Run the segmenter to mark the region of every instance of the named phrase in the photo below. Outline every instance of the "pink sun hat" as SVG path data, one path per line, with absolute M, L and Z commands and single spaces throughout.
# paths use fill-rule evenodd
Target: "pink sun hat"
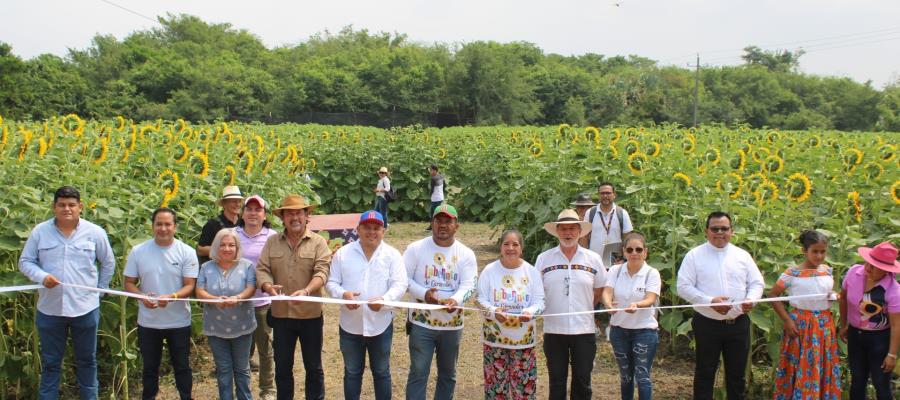
M 859 255 L 870 264 L 884 271 L 896 273 L 900 273 L 900 262 L 897 261 L 898 249 L 889 242 L 883 242 L 871 248 L 863 247 L 858 248 Z

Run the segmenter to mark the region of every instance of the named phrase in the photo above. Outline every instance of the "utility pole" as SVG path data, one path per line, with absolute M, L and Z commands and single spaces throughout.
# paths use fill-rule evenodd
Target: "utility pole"
M 696 62 L 694 95 L 693 112 L 693 127 L 697 127 L 698 102 L 699 80 L 700 63 L 699 62 L 699 52 L 697 55 Z

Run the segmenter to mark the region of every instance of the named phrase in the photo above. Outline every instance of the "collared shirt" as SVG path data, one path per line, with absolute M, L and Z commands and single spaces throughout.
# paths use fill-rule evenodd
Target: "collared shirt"
M 613 300 L 618 305 L 614 308 L 624 308 L 633 303 L 641 301 L 646 297 L 646 293 L 654 293 L 659 297 L 661 290 L 661 282 L 660 273 L 645 262 L 633 277 L 628 271 L 627 264 L 619 264 L 612 267 L 608 272 L 605 287 L 613 289 Z M 617 312 L 610 316 L 610 325 L 616 326 L 627 329 L 657 329 L 656 310 L 649 308 L 640 308 L 635 313 Z
M 241 242 L 242 256 L 253 263 L 254 267 L 265 244 L 270 236 L 277 235 L 277 231 L 263 226 L 259 232 L 252 236 L 247 235 L 243 227 L 239 226 L 235 228 Z M 262 299 L 253 301 L 254 307 L 260 307 L 271 304 L 270 300 L 265 299 L 269 295 L 259 289 L 257 289 L 253 297 Z
M 503 307 L 507 313 L 516 314 L 527 312 L 534 316 L 540 315 L 544 307 L 544 289 L 539 272 L 530 264 L 524 261 L 516 268 L 507 268 L 498 260 L 486 265 L 478 280 L 478 303 L 489 312 L 485 317 L 482 328 L 483 342 L 489 346 L 512 349 L 520 349 L 534 347 L 537 334 L 537 327 L 535 317 L 524 323 L 511 318 L 499 323 L 494 312 Z
M 436 244 L 431 236 L 409 244 L 403 256 L 409 282 L 409 293 L 417 302 L 424 302 L 424 296 L 429 289 L 436 288 L 436 297 L 440 300 L 452 298 L 461 306 L 473 295 L 477 278 L 477 262 L 474 252 L 458 240 L 448 247 L 443 247 Z M 464 318 L 462 311 L 449 312 L 443 309 L 434 311 L 409 309 L 408 319 L 412 323 L 425 328 L 437 330 L 458 330 L 463 328 Z
M 788 268 L 780 277 L 774 287 L 781 287 L 788 295 L 793 296 L 820 294 L 831 294 L 834 290 L 834 280 L 832 274 L 832 268 L 826 265 L 821 265 L 814 269 L 800 268 L 796 267 Z M 831 309 L 831 301 L 826 298 L 807 298 L 791 300 L 789 302 L 792 307 L 797 309 L 818 311 Z
M 391 183 L 389 178 L 387 176 L 380 178 L 376 186 L 376 189 L 380 189 L 386 191 L 390 191 L 391 187 Z M 376 196 L 384 198 L 385 196 L 385 192 L 377 192 Z
M 210 246 L 219 230 L 227 228 L 232 228 L 236 227 L 236 223 L 233 223 L 224 216 L 224 211 L 215 218 L 209 220 L 202 228 L 201 234 L 197 242 L 197 246 Z M 202 266 L 204 264 L 211 259 L 207 256 L 198 256 L 198 260 Z
M 317 277 L 321 279 L 324 285 L 328 280 L 329 266 L 332 256 L 326 240 L 321 236 L 307 229 L 296 247 L 291 246 L 286 234 L 282 233 L 269 237 L 261 253 L 256 265 L 257 273 L 257 287 L 262 288 L 265 283 L 282 285 L 282 292 L 288 295 L 305 288 L 313 278 Z M 313 302 L 285 301 L 278 301 L 271 304 L 271 315 L 277 318 L 287 318 L 306 319 L 317 318 L 322 315 L 322 304 Z M 309 293 L 310 296 L 322 296 L 321 291 Z
M 115 270 L 115 259 L 105 230 L 86 220 L 80 219 L 74 231 L 66 238 L 55 225 L 55 217 L 37 225 L 29 235 L 19 261 L 19 270 L 32 281 L 40 284 L 49 275 L 56 277 L 60 282 L 107 289 Z M 99 307 L 99 293 L 59 285 L 51 289 L 42 287 L 38 289 L 39 297 L 37 305 L 38 310 L 45 314 L 55 316 L 74 317 L 83 315 Z
M 866 281 L 866 274 L 864 265 L 853 265 L 847 272 L 842 283 L 842 289 L 846 291 L 847 311 L 847 320 L 850 325 L 858 329 L 874 331 L 890 329 L 890 319 L 889 314 L 900 312 L 900 285 L 896 280 L 894 274 L 888 273 L 868 292 L 864 292 Z
M 756 264 L 748 252 L 730 243 L 719 249 L 708 242 L 691 249 L 686 255 L 678 272 L 677 281 L 678 295 L 693 305 L 710 303 L 714 297 L 725 296 L 731 301 L 756 300 L 761 299 L 764 288 L 764 280 Z M 734 319 L 743 313 L 740 306 L 735 305 L 723 316 L 710 307 L 694 307 L 694 310 L 711 319 L 721 320 Z
M 374 251 L 371 258 L 367 259 L 361 245 L 356 241 L 340 248 L 332 257 L 330 276 L 326 288 L 332 298 L 342 298 L 346 291 L 359 293 L 356 299 L 365 300 L 380 297 L 387 301 L 396 301 L 401 299 L 405 293 L 408 285 L 406 271 L 400 252 L 383 241 Z M 378 312 L 372 310 L 367 306 L 363 305 L 356 309 L 351 310 L 344 306 L 341 307 L 340 318 L 340 327 L 348 333 L 370 337 L 379 335 L 391 326 L 394 314 L 393 307 L 384 307 Z
M 589 246 L 589 249 L 601 255 L 605 267 L 609 268 L 612 264 L 612 252 L 615 251 L 621 252 L 621 244 L 624 234 L 633 231 L 633 226 L 627 211 L 613 203 L 612 207 L 608 213 L 602 211 L 600 204 L 596 204 L 593 221 L 589 212 L 585 212 L 584 221 L 592 222 L 592 227 Z M 621 226 L 617 214 L 617 208 L 621 210 L 622 216 Z M 604 223 L 609 227 L 609 233 L 607 233 Z M 620 258 L 624 254 L 619 254 Z
M 123 276 L 139 279 L 140 290 L 145 293 L 168 294 L 176 292 L 184 286 L 184 278 L 198 278 L 199 266 L 195 250 L 176 238 L 171 245 L 163 247 L 158 245 L 153 238 L 132 248 L 128 256 Z M 153 309 L 148 308 L 139 300 L 138 305 L 138 324 L 143 327 L 157 329 L 168 329 L 185 327 L 191 325 L 191 311 L 190 304 L 185 301 L 170 302 L 167 306 Z
M 563 254 L 561 248 L 557 246 L 538 255 L 535 264 L 536 269 L 541 273 L 545 296 L 545 314 L 569 313 L 594 310 L 594 289 L 602 288 L 606 278 L 606 271 L 598 254 L 579 245 L 571 261 Z M 544 317 L 544 333 L 570 335 L 595 333 L 594 316 L 589 313 L 569 316 Z
M 208 336 L 213 336 L 228 339 L 236 338 L 253 332 L 257 326 L 252 303 L 243 301 L 237 303 L 235 307 L 221 308 L 216 304 L 209 303 L 203 304 L 203 333 Z M 245 290 L 256 285 L 256 274 L 252 264 L 249 260 L 241 259 L 228 270 L 224 270 L 214 260 L 203 264 L 197 282 L 197 287 L 206 290 L 211 296 L 236 296 Z

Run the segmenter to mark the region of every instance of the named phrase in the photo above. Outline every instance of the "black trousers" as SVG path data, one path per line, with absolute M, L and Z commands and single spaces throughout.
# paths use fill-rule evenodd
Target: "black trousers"
M 743 315 L 729 322 L 711 319 L 695 312 L 692 322 L 696 345 L 695 366 L 695 372 L 693 384 L 693 399 L 698 400 L 712 400 L 715 375 L 719 365 L 720 354 L 724 361 L 727 398 L 731 400 L 741 400 L 745 399 L 746 386 L 744 376 L 750 348 L 749 334 L 750 324 L 749 316 Z
M 191 399 L 192 393 L 192 372 L 189 361 L 191 333 L 191 327 L 164 329 L 156 329 L 143 327 L 138 324 L 138 342 L 143 360 L 142 384 L 143 382 L 142 399 L 147 400 L 156 399 L 159 389 L 159 372 L 163 349 L 163 340 L 168 346 L 170 360 L 174 374 L 176 388 L 179 394 L 179 398 L 183 400 Z
M 577 335 L 543 334 L 543 347 L 546 358 L 550 391 L 549 400 L 565 400 L 567 392 L 568 371 L 570 364 L 572 369 L 571 392 L 571 400 L 592 399 L 591 376 L 596 350 L 596 339 L 593 333 Z
M 293 372 L 295 351 L 298 340 L 300 343 L 301 353 L 305 371 L 305 400 L 325 400 L 324 372 L 322 364 L 323 334 L 323 328 L 324 320 L 322 316 L 310 319 L 278 318 L 272 316 L 270 311 L 266 319 L 273 331 L 273 347 L 275 367 L 275 381 L 278 400 L 292 400 L 294 396 L 294 376 Z
M 850 400 L 865 400 L 868 380 L 870 377 L 876 392 L 877 400 L 892 399 L 891 382 L 891 372 L 885 373 L 881 370 L 881 365 L 889 351 L 890 337 L 890 329 L 878 331 L 864 331 L 849 325 L 848 330 L 848 362 L 851 376 L 850 395 Z

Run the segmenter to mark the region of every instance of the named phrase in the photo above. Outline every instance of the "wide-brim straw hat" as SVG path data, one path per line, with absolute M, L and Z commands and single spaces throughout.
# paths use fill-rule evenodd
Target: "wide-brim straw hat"
M 595 204 L 588 193 L 582 193 L 577 196 L 577 198 L 569 205 L 574 207 L 583 206 L 594 206 Z
M 558 238 L 557 229 L 559 224 L 579 224 L 581 227 L 581 232 L 579 238 L 583 237 L 591 233 L 592 225 L 590 222 L 584 221 L 579 218 L 575 210 L 569 209 L 564 209 L 558 216 L 556 221 L 549 222 L 544 224 L 544 229 L 551 235 Z
M 874 248 L 862 247 L 858 248 L 859 255 L 870 264 L 884 271 L 895 273 L 900 273 L 900 262 L 897 261 L 898 249 L 889 242 L 884 242 L 872 247 Z
M 240 199 L 242 202 L 244 198 L 238 186 L 227 186 L 223 189 L 222 196 L 216 202 L 216 206 L 221 206 L 223 201 L 229 199 Z
M 315 205 L 308 203 L 306 197 L 299 195 L 294 194 L 288 196 L 284 198 L 281 204 L 278 208 L 274 209 L 273 212 L 276 216 L 280 218 L 283 210 L 292 209 L 307 209 L 311 212 L 315 207 Z
M 381 173 L 389 173 L 388 169 L 385 167 L 383 166 L 379 168 L 378 172 Z

